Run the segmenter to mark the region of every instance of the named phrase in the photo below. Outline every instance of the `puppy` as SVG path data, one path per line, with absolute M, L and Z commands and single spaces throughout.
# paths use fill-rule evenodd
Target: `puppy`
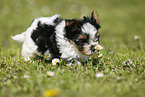
M 24 32 L 20 34 L 13 36 L 12 35 L 13 40 L 23 43 L 22 48 L 22 55 L 26 61 L 30 60 L 30 59 L 35 57 L 36 55 L 39 56 L 45 56 L 47 55 L 49 59 L 56 58 L 61 58 L 66 59 L 71 61 L 73 59 L 78 59 L 85 63 L 89 57 L 89 56 L 95 52 L 95 46 L 99 45 L 99 35 L 98 31 L 100 27 L 100 26 L 96 11 L 93 11 L 91 16 L 90 18 L 84 16 L 83 19 L 61 19 L 59 14 L 58 16 L 57 14 L 51 17 L 46 17 L 38 18 L 34 19 L 34 20 L 29 28 Z

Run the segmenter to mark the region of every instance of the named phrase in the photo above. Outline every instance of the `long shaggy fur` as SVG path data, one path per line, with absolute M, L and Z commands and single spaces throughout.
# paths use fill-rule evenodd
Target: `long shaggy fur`
M 50 58 L 59 58 L 70 59 L 74 58 L 81 59 L 82 62 L 85 62 L 89 57 L 90 56 L 86 54 L 91 54 L 92 52 L 91 48 L 89 48 L 93 45 L 97 45 L 99 41 L 95 41 L 97 37 L 96 36 L 100 27 L 99 23 L 93 15 L 97 13 L 93 12 L 91 18 L 85 17 L 84 18 L 79 20 L 73 19 L 68 19 L 64 20 L 60 18 L 60 15 L 57 15 L 57 14 L 51 17 L 47 17 L 37 18 L 33 21 L 30 27 L 24 32 L 20 34 L 11 37 L 15 40 L 19 42 L 23 43 L 22 48 L 22 56 L 23 56 L 25 60 L 29 60 L 37 55 L 42 57 L 44 55 L 49 55 Z

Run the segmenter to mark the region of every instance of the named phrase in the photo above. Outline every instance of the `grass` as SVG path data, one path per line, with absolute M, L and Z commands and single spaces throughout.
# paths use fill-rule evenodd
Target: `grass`
M 88 0 L 42 0 L 20 0 L 1 0 L 0 7 L 1 16 L 0 19 L 0 34 L 1 32 L 0 41 L 0 97 L 43 97 L 44 92 L 50 89 L 54 89 L 54 91 L 57 87 L 60 91 L 59 97 L 64 97 L 127 97 L 145 97 L 144 89 L 145 90 L 145 46 L 144 44 L 145 40 L 144 36 L 145 36 L 144 30 L 145 31 L 144 25 L 145 25 L 144 0 L 120 0 L 122 1 L 112 0 L 107 1 L 105 0 L 91 0 L 89 3 Z M 74 64 L 74 65 L 70 67 L 61 62 L 60 65 L 52 65 L 52 63 L 48 63 L 43 60 L 37 60 L 29 62 L 25 62 L 20 53 L 21 51 L 21 45 L 12 40 L 10 36 L 20 33 L 26 30 L 26 29 L 34 18 L 42 16 L 50 16 L 54 14 L 60 14 L 64 18 L 79 18 L 83 15 L 89 15 L 95 8 L 99 14 L 100 24 L 101 22 L 102 28 L 100 29 L 101 39 L 100 38 L 101 44 L 104 48 L 102 51 L 103 55 L 99 60 L 99 62 L 96 61 L 96 55 L 92 56 L 84 66 L 83 65 L 79 66 Z M 52 77 L 47 76 L 47 71 L 53 71 L 56 75 Z M 105 75 L 99 79 L 94 76 L 98 73 L 102 73 Z M 140 39 L 135 41 L 134 37 L 135 35 L 139 35 Z M 23 77 L 26 75 L 30 76 L 26 78 Z M 130 61 L 126 60 L 130 59 Z

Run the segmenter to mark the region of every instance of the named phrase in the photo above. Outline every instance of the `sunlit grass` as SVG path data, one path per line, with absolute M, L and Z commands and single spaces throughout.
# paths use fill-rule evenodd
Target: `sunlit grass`
M 144 72 L 145 64 L 145 44 L 144 46 L 145 38 L 145 30 L 144 25 L 145 25 L 144 0 L 124 0 L 120 1 L 112 0 L 107 1 L 105 0 L 98 0 L 100 1 L 93 0 L 91 1 L 85 0 L 23 0 L 1 0 L 0 7 L 0 14 L 1 12 L 0 20 L 0 62 L 0 97 L 38 97 L 49 96 L 43 94 L 56 94 L 61 97 L 145 97 L 144 89 L 145 91 L 145 70 Z M 34 18 L 44 16 L 50 16 L 56 14 L 60 14 L 62 18 L 79 18 L 85 15 L 90 16 L 93 10 L 97 10 L 102 28 L 99 31 L 101 36 L 100 39 L 100 45 L 104 48 L 97 48 L 102 49 L 100 53 L 94 55 L 89 58 L 88 62 L 81 66 L 80 63 L 76 62 L 70 65 L 65 64 L 65 63 L 61 58 L 59 61 L 59 64 L 55 64 L 59 60 L 53 62 L 47 62 L 44 60 L 33 60 L 26 63 L 21 56 L 21 45 L 12 40 L 10 36 L 20 33 L 26 30 L 31 23 Z

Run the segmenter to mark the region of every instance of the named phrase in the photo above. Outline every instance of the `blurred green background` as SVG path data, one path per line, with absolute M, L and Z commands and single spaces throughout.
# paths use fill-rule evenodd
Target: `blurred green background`
M 100 23 L 102 27 L 100 30 L 101 38 L 100 40 L 102 45 L 108 48 L 109 47 L 118 48 L 123 47 L 135 48 L 134 43 L 135 45 L 134 36 L 135 35 L 139 35 L 143 46 L 145 47 L 143 44 L 145 41 L 145 26 L 144 28 L 145 22 L 145 0 L 0 0 L 0 34 L 1 32 L 0 39 L 0 47 L 8 48 L 12 47 L 18 43 L 16 43 L 9 37 L 16 34 L 21 33 L 27 29 L 31 23 L 31 22 L 34 18 L 41 17 L 47 17 L 51 16 L 55 14 L 60 14 L 62 19 L 63 18 L 81 18 L 85 15 L 86 16 L 90 16 L 92 11 L 96 10 L 99 16 Z

